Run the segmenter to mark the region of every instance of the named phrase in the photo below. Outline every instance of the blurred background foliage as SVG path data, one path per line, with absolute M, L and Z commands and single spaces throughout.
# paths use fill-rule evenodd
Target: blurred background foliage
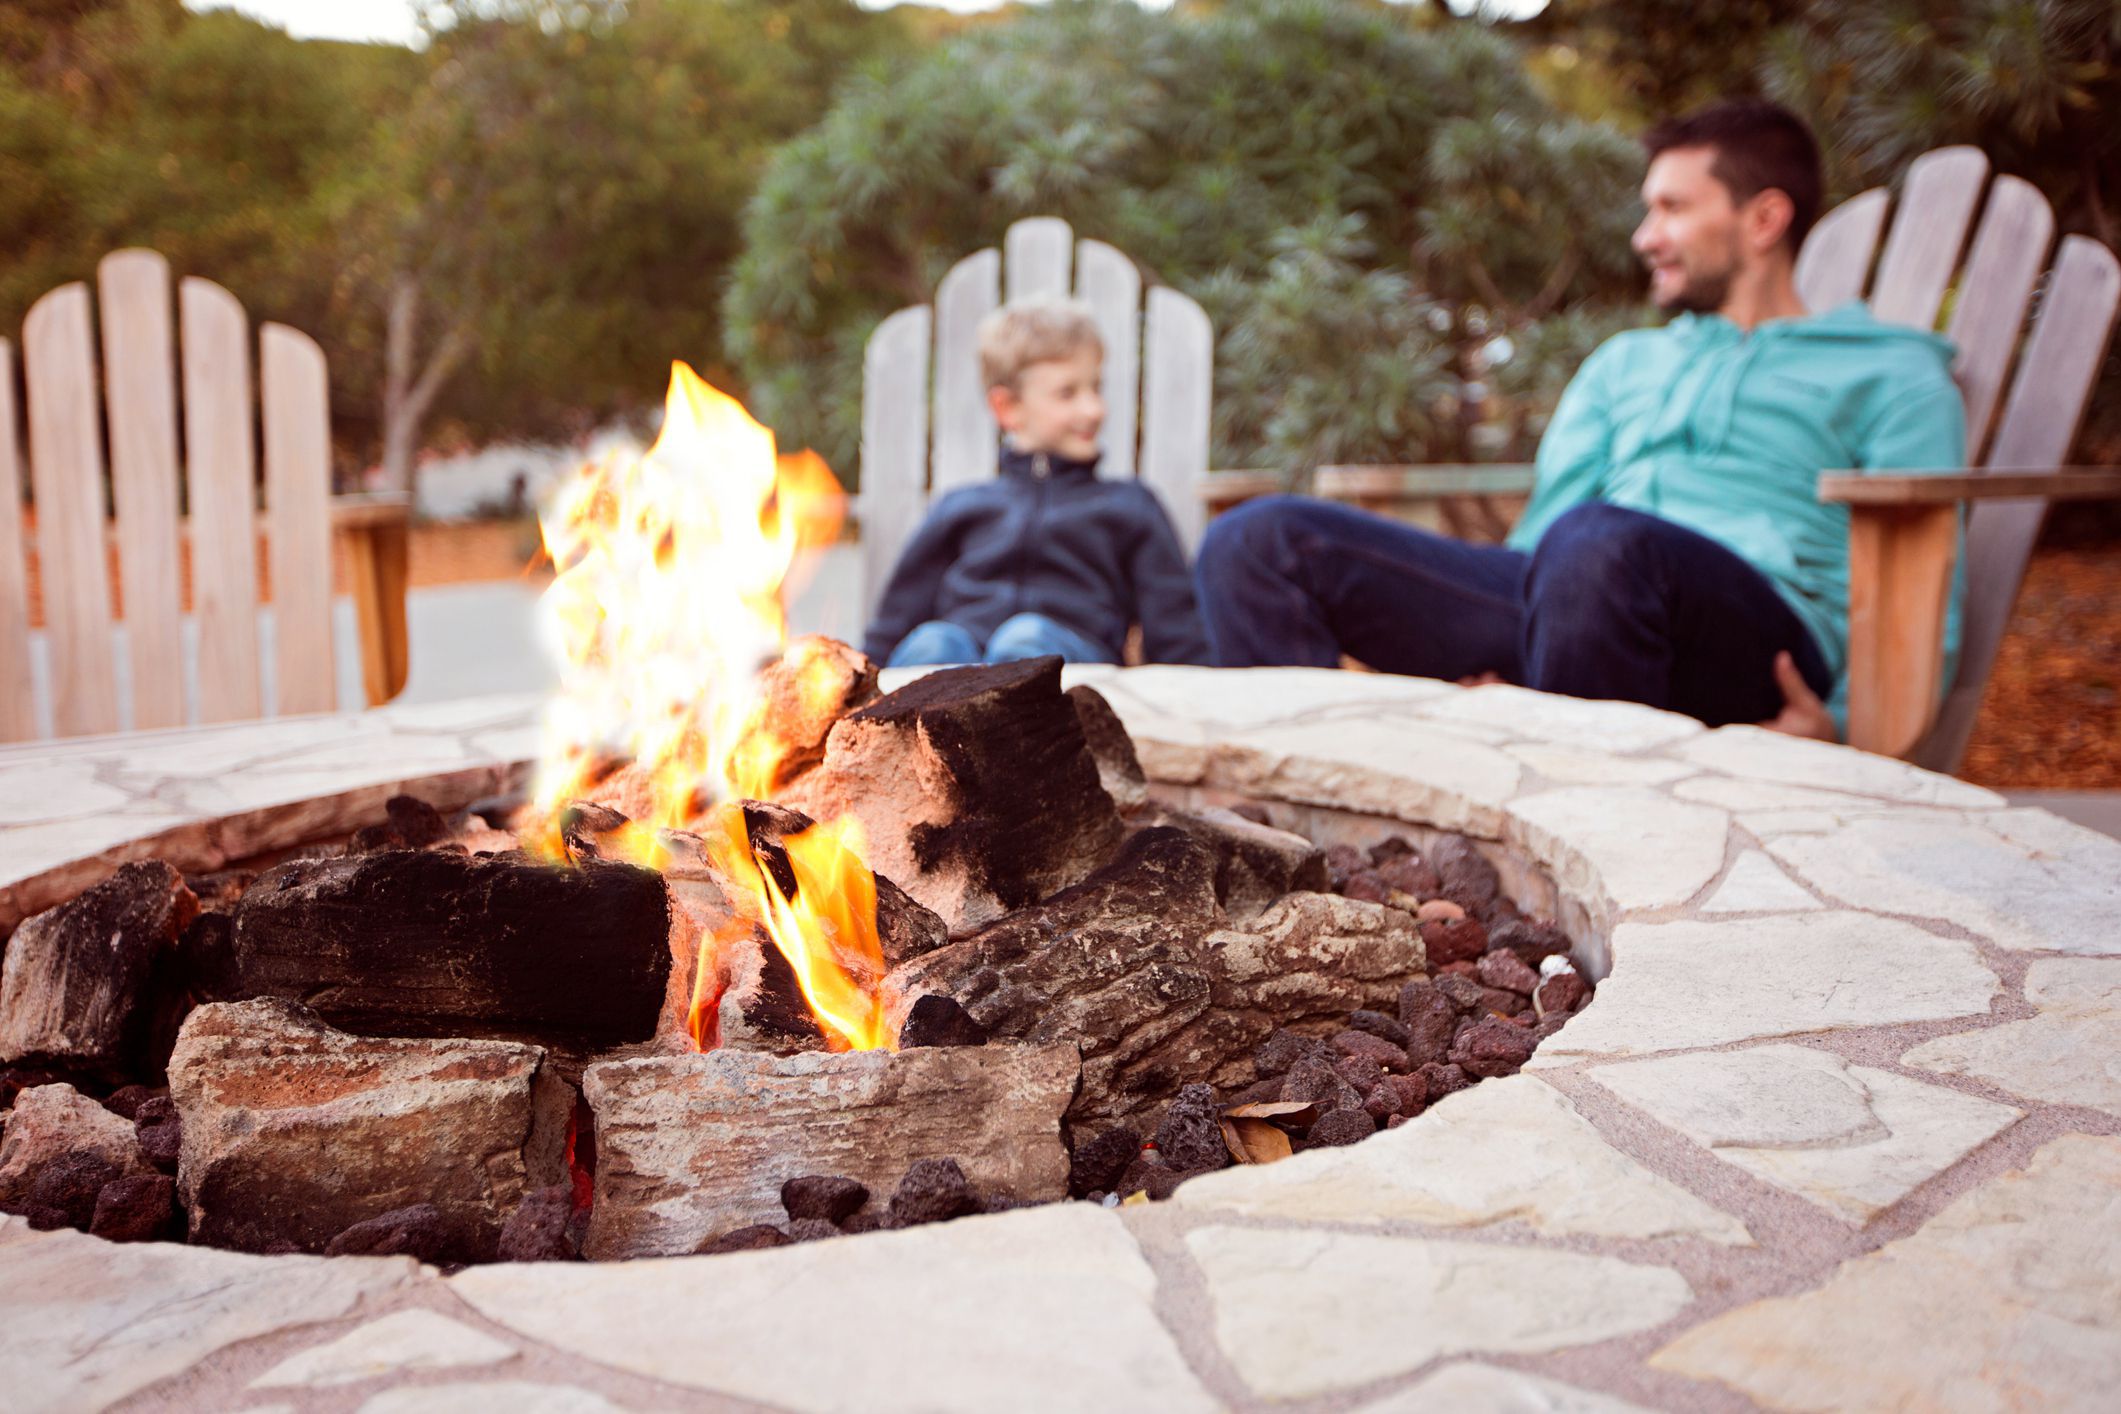
M 2121 241 L 2121 7 L 2108 0 L 1720 0 L 1559 0 L 1524 22 L 1376 0 L 1188 0 L 1155 12 L 1122 0 L 1069 0 L 966 17 L 910 6 L 872 13 L 843 0 L 432 0 L 423 49 L 302 41 L 228 12 L 189 13 L 175 0 L 0 0 L 0 330 L 14 331 L 31 301 L 123 245 L 147 245 L 234 290 L 254 314 L 309 329 L 330 352 L 342 463 L 408 478 L 419 448 L 570 435 L 657 405 L 669 359 L 682 356 L 744 397 L 791 443 L 813 443 L 849 481 L 855 472 L 861 350 L 869 329 L 1023 214 L 1058 214 L 1204 302 L 1218 327 L 1217 464 L 1298 470 L 1322 463 L 1526 458 L 1561 385 L 1599 338 L 1647 318 L 1626 237 L 1636 218 L 1637 130 L 1654 117 L 1729 92 L 1767 92 L 1814 116 L 1825 138 L 1834 197 L 1894 178 L 1916 152 L 1968 141 L 2047 191 L 2068 229 Z M 2121 354 L 2103 378 L 2083 459 L 2121 457 Z

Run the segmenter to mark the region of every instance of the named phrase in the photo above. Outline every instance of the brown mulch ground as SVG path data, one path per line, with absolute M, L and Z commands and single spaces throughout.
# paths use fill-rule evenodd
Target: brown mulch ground
M 1967 780 L 1996 789 L 2121 790 L 2121 544 L 2042 546 L 2033 556 L 1960 773 Z

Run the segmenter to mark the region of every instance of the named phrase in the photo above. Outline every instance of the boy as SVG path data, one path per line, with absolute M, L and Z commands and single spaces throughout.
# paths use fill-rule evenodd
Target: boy
M 1074 300 L 1011 303 L 988 317 L 979 328 L 978 348 L 989 406 L 1003 434 L 997 478 L 951 491 L 936 503 L 896 564 L 863 644 L 868 656 L 892 666 L 1008 661 L 1057 653 L 1070 663 L 1119 663 L 1130 624 L 1140 623 L 1148 661 L 1203 663 L 1208 655 L 1190 576 L 1177 536 L 1152 492 L 1132 480 L 1097 480 L 1098 438 L 1106 412 L 1100 390 L 1103 347 L 1088 308 Z

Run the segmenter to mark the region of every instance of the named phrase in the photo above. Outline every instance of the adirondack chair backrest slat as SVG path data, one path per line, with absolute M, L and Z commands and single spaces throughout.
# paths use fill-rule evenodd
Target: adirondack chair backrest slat
M 1840 204 L 1821 218 L 1803 243 L 1793 277 L 1801 300 L 1816 313 L 1862 296 L 1891 198 L 1884 189 L 1872 189 Z
M 1000 304 L 1000 255 L 991 249 L 979 252 L 956 265 L 939 285 L 935 306 L 936 332 L 933 496 L 993 475 L 996 428 L 985 400 L 976 354 L 978 325 Z
M 180 502 L 172 292 L 168 263 L 156 253 L 131 249 L 108 256 L 99 265 L 98 279 L 111 477 L 135 729 L 181 726 L 184 716 L 179 530 Z
M 2030 300 L 2045 265 L 2053 235 L 2054 217 L 2043 195 L 2027 181 L 2007 175 L 1996 178 L 1961 281 L 1947 334 L 1960 352 L 1954 371 L 1966 405 L 1968 459 L 1981 465 L 1994 415 Z
M 958 262 L 939 283 L 930 326 L 926 306 L 900 312 L 878 326 L 866 350 L 860 507 L 865 609 L 872 609 L 902 547 L 935 496 L 994 476 L 997 434 L 977 365 L 977 327 L 1004 299 L 1074 295 L 1089 305 L 1106 346 L 1102 389 L 1107 407 L 1100 475 L 1110 480 L 1137 477 L 1157 493 L 1189 551 L 1199 542 L 1205 519 L 1196 484 L 1207 468 L 1213 353 L 1212 327 L 1196 303 L 1169 289 L 1150 290 L 1144 307 L 1142 277 L 1133 262 L 1109 244 L 1075 238 L 1066 221 L 1033 217 L 1010 226 L 1001 250 L 985 249 Z
M 2053 470 L 2069 455 L 2121 305 L 2121 263 L 2106 246 L 2083 236 L 2063 240 L 2022 356 L 1987 464 L 1996 468 Z M 1970 511 L 1964 546 L 1969 581 L 1958 678 L 1915 761 L 1944 770 L 1956 765 L 1971 734 L 1985 685 L 2044 515 L 2043 500 L 1997 500 L 1978 503 Z
M 1079 243 L 1076 267 L 1077 295 L 1091 307 L 1105 346 L 1102 390 L 1106 407 L 1101 475 L 1114 479 L 1126 479 L 1135 476 L 1140 386 L 1141 310 L 1141 277 L 1133 262 L 1112 245 L 1086 239 Z
M 112 732 L 119 726 L 112 637 L 112 608 L 106 559 L 100 403 L 87 286 L 76 283 L 55 290 L 38 301 L 26 315 L 23 333 L 33 494 L 36 508 L 40 582 L 48 634 L 53 724 L 60 735 Z
M 14 390 L 14 357 L 12 343 L 0 338 L 0 741 L 27 739 L 36 734 L 35 699 L 29 652 L 29 610 L 27 569 L 23 538 L 23 488 L 18 419 Z
M 198 720 L 211 723 L 250 719 L 262 715 L 257 624 L 256 465 L 252 434 L 252 388 L 247 319 L 241 306 L 228 291 L 208 281 L 187 276 L 179 291 L 195 613 L 198 629 Z
M 863 604 L 866 609 L 876 606 L 897 551 L 916 529 L 928 503 L 924 483 L 928 449 L 929 355 L 933 320 L 929 306 L 916 306 L 891 314 L 874 331 L 865 349 L 863 418 L 859 502 Z
M 1869 300 L 1873 314 L 1882 321 L 1933 329 L 1944 292 L 1950 282 L 1988 176 L 1989 162 L 1980 149 L 1962 146 L 1934 150 L 1916 159 L 1910 166 L 1900 200 L 1900 210 L 1920 212 L 1920 219 L 1893 221 Z
M 261 330 L 260 351 L 265 485 L 276 652 L 275 707 L 282 714 L 331 711 L 337 704 L 336 671 L 331 619 L 331 572 L 329 403 L 327 363 L 322 349 L 307 334 L 270 322 Z

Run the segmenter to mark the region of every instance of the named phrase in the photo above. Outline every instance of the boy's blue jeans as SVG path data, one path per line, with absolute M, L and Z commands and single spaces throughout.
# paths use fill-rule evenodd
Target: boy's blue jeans
M 918 625 L 893 649 L 886 666 L 893 667 L 1006 662 L 1057 654 L 1070 663 L 1110 663 L 1110 653 L 1086 637 L 1042 614 L 1020 613 L 1000 623 L 983 647 L 971 631 L 945 620 L 932 620 Z
M 1493 671 L 1512 683 L 1584 698 L 1628 700 L 1681 712 L 1713 725 L 1773 719 L 1785 704 L 1772 672 L 1775 655 L 1787 649 L 1812 690 L 1826 697 L 1833 681 L 1817 642 L 1767 579 L 1731 551 L 1693 531 L 1642 512 L 1598 503 L 1579 506 L 1554 522 L 1531 554 L 1496 546 L 1473 545 L 1330 502 L 1281 495 L 1248 502 L 1211 524 L 1195 572 L 1211 650 L 1219 666 L 1337 666 L 1343 652 L 1380 671 L 1455 680 Z

